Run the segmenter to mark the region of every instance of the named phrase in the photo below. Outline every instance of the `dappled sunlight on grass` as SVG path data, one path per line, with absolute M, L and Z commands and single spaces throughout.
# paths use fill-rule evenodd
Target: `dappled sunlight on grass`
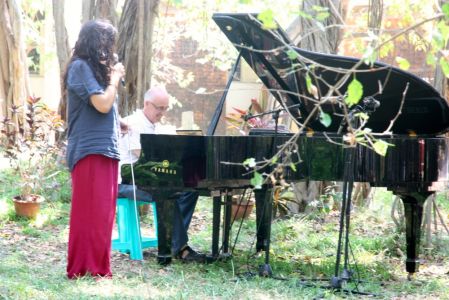
M 2 218 L 8 214 L 11 208 L 11 205 L 8 205 L 8 204 L 4 197 L 0 198 L 0 218 Z
M 77 288 L 82 291 L 80 294 L 80 298 L 87 298 L 91 299 L 104 297 L 106 299 L 115 298 L 119 299 L 130 298 L 149 298 L 153 299 L 168 298 L 174 298 L 177 292 L 177 288 L 175 287 L 161 289 L 148 283 L 134 281 L 132 284 L 126 279 L 122 281 L 118 279 L 104 279 L 97 281 L 93 278 L 89 278 L 87 279 L 82 279 L 77 282 Z
M 300 279 L 321 278 L 327 281 L 334 275 L 337 249 L 339 212 L 333 211 L 329 214 L 312 217 L 302 214 L 273 222 L 270 255 L 270 264 L 275 276 L 284 277 L 282 281 L 258 276 L 258 267 L 265 262 L 265 252 L 255 253 L 256 222 L 254 213 L 243 224 L 234 249 L 234 243 L 240 222 L 236 222 L 231 231 L 231 248 L 235 251 L 230 259 L 209 264 L 184 264 L 174 258 L 171 265 L 163 267 L 157 264 L 157 252 L 155 248 L 145 250 L 144 261 L 130 260 L 129 255 L 113 251 L 111 263 L 114 275 L 112 279 L 97 281 L 89 276 L 76 280 L 67 280 L 65 274 L 67 247 L 69 202 L 47 201 L 38 218 L 34 220 L 11 217 L 12 207 L 7 200 L 0 198 L 0 299 L 3 295 L 8 299 L 279 299 L 309 299 L 316 298 L 337 299 L 344 297 L 326 290 L 298 285 Z M 444 233 L 433 237 L 433 248 L 423 253 L 423 264 L 415 282 L 407 282 L 404 264 L 404 233 L 398 232 L 389 215 L 391 204 L 391 194 L 383 190 L 384 198 L 374 201 L 370 209 L 355 209 L 351 219 L 350 240 L 351 247 L 350 270 L 356 272 L 353 278 L 368 281 L 363 288 L 377 293 L 386 299 L 421 299 L 442 298 L 447 293 L 449 262 L 446 256 L 449 238 Z M 189 242 L 193 248 L 206 252 L 210 252 L 212 216 L 210 199 L 200 199 L 190 227 Z
M 41 213 L 39 213 L 36 217 L 30 224 L 38 228 L 42 228 L 43 226 L 49 219 L 48 215 Z

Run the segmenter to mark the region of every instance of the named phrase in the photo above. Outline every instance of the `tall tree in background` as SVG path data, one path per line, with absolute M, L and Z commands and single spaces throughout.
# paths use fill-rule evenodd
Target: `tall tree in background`
M 6 116 L 10 115 L 9 109 L 13 104 L 20 105 L 25 101 L 29 94 L 29 80 L 23 32 L 21 20 L 22 16 L 21 8 L 15 0 L 0 0 L 0 81 L 0 115 Z
M 369 31 L 373 33 L 375 37 L 379 36 L 381 30 L 383 14 L 384 5 L 383 0 L 369 0 L 368 6 L 367 21 L 367 26 Z M 371 192 L 371 187 L 369 183 L 359 182 L 354 184 L 353 200 L 355 204 L 362 206 L 368 206 L 370 198 L 369 196 Z M 374 49 L 378 47 L 379 39 L 372 39 L 369 46 L 370 48 Z M 378 57 L 378 50 L 374 53 L 376 60 Z
M 328 53 L 335 54 L 341 41 L 342 25 L 344 25 L 340 0 L 304 0 L 302 4 L 301 11 L 313 18 L 301 17 L 299 18 L 300 30 L 302 36 L 297 45 L 303 49 L 324 53 Z
M 287 30 L 291 39 L 298 47 L 307 50 L 324 53 L 336 54 L 341 40 L 342 25 L 344 25 L 344 20 L 343 11 L 340 0 L 304 0 L 300 8 L 301 14 Z M 303 211 L 310 202 L 318 198 L 324 189 L 324 187 L 330 184 L 316 181 L 305 181 L 294 184 L 294 187 L 297 201 L 288 203 L 289 209 L 294 212 Z
M 56 46 L 61 79 L 70 57 L 70 49 L 68 41 L 68 36 L 65 24 L 64 12 L 65 0 L 53 0 L 52 4 L 55 27 Z M 109 19 L 115 27 L 117 24 L 117 16 L 116 12 L 117 4 L 117 0 L 83 0 L 82 5 L 82 16 L 81 23 L 94 19 Z M 61 98 L 59 103 L 58 112 L 61 116 L 62 120 L 66 120 L 67 101 L 64 93 L 61 91 Z
M 434 87 L 440 92 L 442 96 L 446 97 L 449 94 L 447 93 L 448 87 L 448 82 L 447 78 L 443 72 L 441 67 L 442 66 L 438 64 L 436 67 L 434 75 Z M 448 1 L 443 0 L 439 0 L 439 5 L 441 6 Z M 438 58 L 438 59 L 438 61 L 441 57 L 441 52 Z M 448 45 L 446 43 L 446 50 Z
M 126 0 L 118 27 L 119 29 L 119 34 L 117 50 L 119 57 L 125 65 L 126 71 L 126 90 L 120 90 L 121 100 L 119 110 L 122 115 L 127 115 L 138 107 L 143 107 L 143 96 L 145 91 L 150 87 L 151 81 L 152 39 L 153 35 L 154 21 L 158 11 L 159 4 L 159 0 L 150 1 L 138 0 Z
M 106 19 L 110 21 L 116 28 L 117 24 L 117 15 L 116 11 L 117 5 L 117 0 L 83 0 L 82 5 L 82 23 L 90 20 L 97 19 Z
M 58 61 L 60 69 L 60 75 L 61 80 L 62 80 L 65 67 L 69 60 L 70 54 L 70 50 L 68 40 L 68 36 L 65 24 L 64 11 L 65 0 L 53 0 L 52 3 L 53 14 L 55 27 L 55 32 L 56 46 Z M 61 96 L 58 109 L 58 112 L 63 120 L 66 121 L 66 112 L 67 104 L 65 95 L 61 92 Z

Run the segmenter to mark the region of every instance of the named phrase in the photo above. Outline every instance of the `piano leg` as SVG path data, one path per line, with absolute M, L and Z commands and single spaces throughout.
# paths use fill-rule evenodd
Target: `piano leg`
M 232 208 L 232 194 L 227 192 L 225 196 L 224 211 L 223 233 L 223 255 L 227 256 L 230 255 L 229 250 L 229 246 L 230 230 L 231 226 Z
M 265 187 L 259 190 L 254 190 L 255 194 L 256 202 L 256 218 L 257 234 L 256 252 L 265 251 L 265 263 L 259 266 L 259 276 L 266 277 L 272 277 L 272 271 L 271 267 L 269 263 L 270 257 L 270 246 L 271 232 L 272 210 L 273 209 L 271 196 L 272 189 Z
M 271 189 L 265 187 L 261 189 L 255 189 L 254 191 L 256 202 L 256 219 L 257 233 L 256 252 L 265 251 L 269 248 L 269 235 L 271 223 L 271 213 L 267 210 L 271 209 L 270 201 L 269 197 L 271 196 Z
M 212 259 L 217 259 L 219 254 L 219 235 L 220 229 L 221 205 L 221 196 L 214 196 L 213 199 L 213 217 L 212 238 Z
M 170 264 L 172 259 L 172 253 L 171 253 L 173 226 L 173 214 L 175 207 L 177 196 L 171 195 L 161 195 L 156 198 L 156 209 L 158 218 L 158 253 L 157 260 L 159 264 L 164 265 Z
M 407 249 L 406 270 L 409 274 L 409 279 L 413 277 L 414 273 L 418 272 L 419 268 L 419 256 L 422 218 L 423 212 L 423 206 L 426 200 L 433 192 L 401 192 L 396 194 L 403 200 L 406 223 L 406 239 Z

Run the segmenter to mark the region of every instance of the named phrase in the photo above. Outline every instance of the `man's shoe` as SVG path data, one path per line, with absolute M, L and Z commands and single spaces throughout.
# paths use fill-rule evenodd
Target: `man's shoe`
M 182 250 L 180 250 L 176 256 L 176 258 L 181 260 L 186 263 L 191 262 L 205 263 L 206 261 L 206 255 L 201 253 L 199 253 L 194 250 L 190 247 L 189 246 L 185 246 Z

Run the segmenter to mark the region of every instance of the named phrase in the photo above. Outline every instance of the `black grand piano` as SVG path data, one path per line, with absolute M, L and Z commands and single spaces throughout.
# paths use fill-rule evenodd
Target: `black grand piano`
M 418 271 L 419 261 L 420 228 L 423 204 L 428 196 L 435 192 L 435 183 L 445 183 L 448 179 L 448 139 L 443 136 L 449 126 L 449 108 L 445 99 L 428 83 L 412 74 L 382 63 L 367 65 L 353 58 L 311 52 L 293 47 L 282 29 L 265 30 L 255 14 L 220 14 L 212 16 L 217 24 L 277 100 L 293 117 L 300 126 L 308 119 L 307 126 L 309 133 L 297 136 L 294 141 L 297 146 L 296 172 L 286 167 L 283 175 L 288 181 L 311 180 L 323 180 L 342 181 L 347 180 L 344 170 L 348 151 L 353 152 L 353 164 L 350 170 L 352 180 L 358 182 L 368 182 L 373 186 L 386 187 L 401 198 L 405 207 L 407 252 L 406 269 L 410 275 Z M 250 187 L 250 175 L 240 163 L 249 158 L 260 160 L 272 157 L 277 148 L 293 137 L 287 134 L 276 134 L 240 136 L 213 136 L 225 98 L 224 94 L 206 136 L 164 135 L 141 134 L 142 154 L 134 166 L 136 187 L 153 194 L 157 202 L 159 247 L 158 252 L 158 263 L 165 264 L 171 262 L 171 238 L 174 201 L 180 191 L 195 189 L 213 196 L 213 218 L 212 257 L 219 257 L 220 224 L 223 225 L 221 252 L 228 253 L 231 194 L 232 189 Z M 351 148 L 328 142 L 329 138 L 344 145 L 343 136 L 347 131 L 340 103 L 354 75 L 363 86 L 363 99 L 375 99 L 379 105 L 370 112 L 366 127 L 375 132 L 384 132 L 389 128 L 391 120 L 395 119 L 390 135 L 382 136 L 383 140 L 391 144 L 385 156 L 378 155 L 373 150 L 360 145 Z M 266 202 L 270 202 L 270 183 L 256 191 L 257 250 L 267 250 L 269 235 L 267 231 L 270 221 L 265 212 Z M 332 123 L 327 127 L 320 122 L 318 114 L 314 114 L 316 100 L 321 100 L 321 109 L 332 116 Z M 318 91 L 314 96 L 308 92 L 306 77 L 311 78 Z M 352 68 L 354 72 L 346 79 L 347 70 Z M 221 209 L 225 215 L 221 220 Z M 228 165 L 222 162 L 235 162 Z

